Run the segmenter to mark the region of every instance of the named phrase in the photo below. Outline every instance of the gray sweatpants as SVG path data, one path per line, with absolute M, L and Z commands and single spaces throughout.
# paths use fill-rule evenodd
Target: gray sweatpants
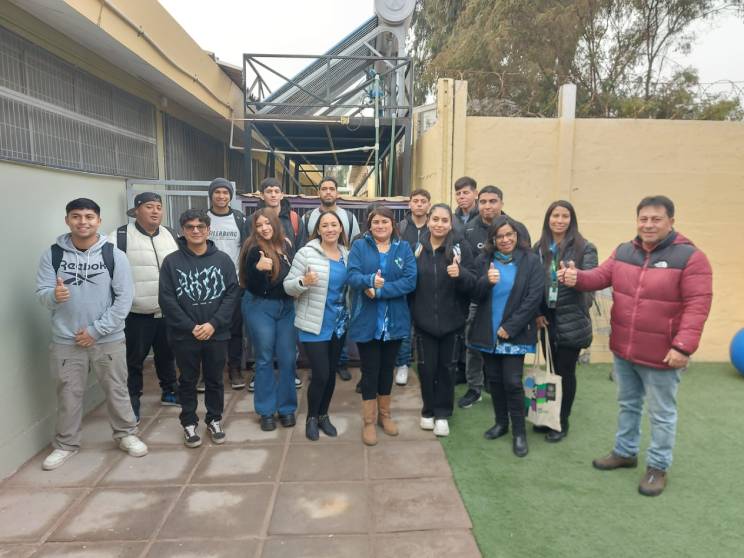
M 115 440 L 137 433 L 136 421 L 132 408 L 127 386 L 127 372 L 125 341 L 96 344 L 86 349 L 75 345 L 52 343 L 50 347 L 50 369 L 56 381 L 58 407 L 57 412 L 56 433 L 53 445 L 56 449 L 75 450 L 80 447 L 83 401 L 89 369 L 92 368 L 105 395 L 109 419 Z
M 484 364 L 482 354 L 480 351 L 471 348 L 467 348 L 466 357 L 466 379 L 468 388 L 478 391 L 482 391 L 484 384 L 484 377 L 483 370 Z M 476 304 L 471 303 L 469 309 L 469 313 L 466 325 L 465 333 L 467 342 L 469 342 L 470 334 L 477 308 Z

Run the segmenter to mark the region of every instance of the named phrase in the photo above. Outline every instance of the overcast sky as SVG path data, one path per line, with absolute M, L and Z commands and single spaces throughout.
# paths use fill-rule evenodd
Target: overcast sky
M 163 5 L 202 48 L 214 52 L 222 60 L 241 66 L 242 53 L 322 54 L 374 14 L 374 0 L 272 0 L 266 1 L 244 0 L 159 0 Z M 713 22 L 699 25 L 693 30 L 698 37 L 690 56 L 672 52 L 670 58 L 681 66 L 693 65 L 699 69 L 701 82 L 714 82 L 720 80 L 740 81 L 739 87 L 744 88 L 744 18 L 726 17 Z M 308 60 L 282 64 L 282 71 L 292 74 L 308 64 Z M 673 69 L 675 63 L 669 63 L 668 70 Z

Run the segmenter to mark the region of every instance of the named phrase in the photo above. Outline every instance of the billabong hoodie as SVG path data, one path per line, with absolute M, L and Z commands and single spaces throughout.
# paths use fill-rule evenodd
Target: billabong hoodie
M 207 251 L 201 255 L 194 254 L 188 247 L 184 237 L 178 239 L 179 250 L 166 256 L 161 267 L 159 287 L 159 304 L 172 338 L 179 340 L 193 339 L 192 329 L 198 324 L 210 323 L 216 329 L 211 340 L 226 340 L 230 338 L 230 327 L 235 306 L 238 296 L 237 276 L 233 262 L 227 254 L 217 249 L 211 240 L 207 240 Z
M 97 242 L 86 251 L 79 250 L 73 245 L 71 235 L 67 233 L 58 237 L 56 243 L 63 251 L 62 261 L 56 275 L 52 265 L 51 247 L 42 254 L 37 274 L 37 298 L 52 311 L 52 338 L 55 343 L 74 344 L 76 332 L 83 328 L 100 344 L 124 339 L 124 322 L 132 304 L 134 290 L 128 259 L 122 251 L 114 247 L 114 272 L 112 280 L 103 260 L 102 247 L 108 240 L 100 234 Z M 58 276 L 70 290 L 70 300 L 57 304 L 54 293 Z

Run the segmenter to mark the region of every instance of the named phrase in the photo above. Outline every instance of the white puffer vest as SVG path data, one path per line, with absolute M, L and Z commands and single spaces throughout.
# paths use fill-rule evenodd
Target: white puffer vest
M 157 235 L 151 237 L 139 231 L 133 222 L 127 226 L 127 239 L 126 254 L 130 264 L 134 285 L 134 297 L 131 312 L 139 314 L 154 314 L 156 318 L 162 316 L 158 301 L 159 280 L 160 268 L 165 257 L 169 254 L 178 250 L 178 246 L 170 231 L 161 225 Z M 109 236 L 109 241 L 116 245 L 116 229 Z
M 327 295 L 330 269 L 329 261 L 322 250 L 319 239 L 314 239 L 308 243 L 296 253 L 290 270 L 283 283 L 286 294 L 295 298 L 295 320 L 294 324 L 297 329 L 314 334 L 320 333 L 322 325 Z M 300 285 L 300 281 L 303 277 L 308 266 L 318 275 L 318 281 L 315 285 L 309 286 Z M 343 246 L 339 246 L 344 260 L 348 266 L 348 250 Z

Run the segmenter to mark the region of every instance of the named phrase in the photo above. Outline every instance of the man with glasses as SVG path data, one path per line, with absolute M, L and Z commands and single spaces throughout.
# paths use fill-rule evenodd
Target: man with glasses
M 488 236 L 488 229 L 495 219 L 502 215 L 506 215 L 502 210 L 504 204 L 502 189 L 489 184 L 481 189 L 477 197 L 478 217 L 469 219 L 465 226 L 465 238 L 470 247 L 474 257 L 481 253 Z M 458 401 L 458 406 L 463 409 L 468 408 L 482 399 L 481 393 L 484 383 L 482 352 L 469 348 L 466 352 L 466 379 L 468 386 L 468 390 Z M 529 233 L 523 224 L 515 221 L 515 225 L 521 241 L 530 246 L 531 244 Z M 465 334 L 468 339 L 476 309 L 476 305 L 471 303 Z
M 191 448 L 201 446 L 201 439 L 197 432 L 197 384 L 201 368 L 205 386 L 206 424 L 213 443 L 220 444 L 225 441 L 225 434 L 221 427 L 224 404 L 223 372 L 234 308 L 237 303 L 238 287 L 234 264 L 228 255 L 218 250 L 209 238 L 210 230 L 210 217 L 202 210 L 191 209 L 184 212 L 179 219 L 183 236 L 178 242 L 179 250 L 166 257 L 161 270 L 159 288 L 159 302 L 164 314 L 177 364 L 180 370 L 179 397 L 182 407 L 180 421 L 184 431 L 184 444 Z

